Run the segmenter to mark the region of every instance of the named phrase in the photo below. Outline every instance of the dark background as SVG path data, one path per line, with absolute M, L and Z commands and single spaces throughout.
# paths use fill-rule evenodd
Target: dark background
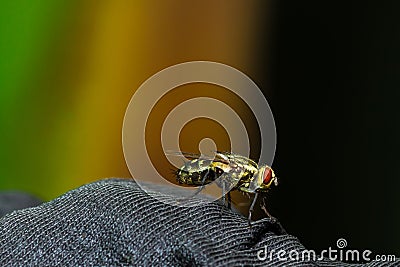
M 400 60 L 400 1 L 362 1 L 358 2 L 312 1 L 274 1 L 272 7 L 272 17 L 265 18 L 264 25 L 271 25 L 272 42 L 266 51 L 267 41 L 260 36 L 258 64 L 259 68 L 257 77 L 263 77 L 264 69 L 269 68 L 268 79 L 254 79 L 264 88 L 270 88 L 266 93 L 276 120 L 278 139 L 274 168 L 281 180 L 280 187 L 271 192 L 269 208 L 274 215 L 278 217 L 289 233 L 296 235 L 307 248 L 321 249 L 336 248 L 337 238 L 345 238 L 348 244 L 347 248 L 368 249 L 380 254 L 400 254 L 399 242 L 400 238 L 398 204 L 400 200 L 399 188 L 400 114 Z

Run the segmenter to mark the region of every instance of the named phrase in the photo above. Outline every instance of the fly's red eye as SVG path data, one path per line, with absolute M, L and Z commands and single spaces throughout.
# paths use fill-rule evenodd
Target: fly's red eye
M 265 184 L 269 184 L 272 178 L 272 171 L 268 168 L 266 168 L 264 172 L 263 183 Z

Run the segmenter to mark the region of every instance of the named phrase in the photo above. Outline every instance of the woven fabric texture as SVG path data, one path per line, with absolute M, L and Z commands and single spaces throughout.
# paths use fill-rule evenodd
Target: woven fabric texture
M 300 261 L 294 260 L 280 261 L 275 257 L 263 261 L 257 258 L 257 253 L 267 247 L 267 251 L 283 249 L 287 251 L 295 250 L 299 252 L 305 249 L 296 237 L 285 233 L 278 223 L 274 223 L 267 219 L 254 222 L 250 229 L 246 217 L 226 209 L 222 209 L 219 203 L 207 203 L 203 200 L 196 199 L 204 204 L 194 207 L 184 207 L 172 206 L 158 200 L 162 198 L 170 198 L 174 192 L 146 194 L 132 179 L 106 179 L 86 185 L 71 191 L 51 201 L 36 207 L 15 211 L 0 218 L 0 266 L 254 266 L 361 266 L 357 264 L 347 264 L 327 260 L 319 261 Z M 400 260 L 393 262 L 369 262 L 365 266 L 400 266 Z

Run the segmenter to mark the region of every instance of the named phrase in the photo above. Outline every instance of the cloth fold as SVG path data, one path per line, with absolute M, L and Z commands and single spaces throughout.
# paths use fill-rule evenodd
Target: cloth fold
M 221 207 L 219 203 L 209 203 L 201 199 L 193 199 L 200 204 L 194 207 L 182 207 L 169 205 L 157 199 L 172 197 L 174 189 L 147 194 L 131 179 L 118 179 L 114 178 L 97 181 L 72 190 L 49 202 L 44 203 L 39 206 L 15 211 L 0 218 L 0 266 L 86 266 L 90 265 L 101 266 L 266 266 L 359 266 L 359 264 L 348 264 L 327 260 L 299 260 L 293 259 L 281 260 L 272 252 L 281 250 L 303 252 L 305 248 L 296 237 L 286 233 L 277 221 L 272 221 L 268 218 L 253 222 L 250 229 L 247 219 L 242 215 Z M 394 262 L 369 262 L 365 266 L 400 266 L 400 260 Z M 273 256 L 262 259 L 268 254 Z

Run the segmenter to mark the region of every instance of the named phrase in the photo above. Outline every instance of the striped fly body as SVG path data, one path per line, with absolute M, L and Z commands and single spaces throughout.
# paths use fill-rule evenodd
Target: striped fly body
M 278 186 L 278 179 L 270 166 L 266 165 L 259 165 L 249 158 L 236 154 L 228 152 L 219 152 L 217 151 L 214 158 L 204 158 L 197 154 L 185 153 L 181 153 L 187 158 L 191 160 L 185 162 L 176 172 L 177 183 L 199 187 L 194 195 L 197 195 L 206 185 L 215 181 L 222 189 L 223 196 L 228 193 L 228 206 L 230 206 L 230 193 L 224 191 L 224 188 L 230 188 L 230 191 L 237 190 L 246 193 L 255 195 L 249 210 L 249 224 L 251 220 L 251 215 L 258 196 L 263 195 L 263 201 L 262 208 L 267 215 L 272 218 L 265 206 L 265 194 L 273 185 Z

